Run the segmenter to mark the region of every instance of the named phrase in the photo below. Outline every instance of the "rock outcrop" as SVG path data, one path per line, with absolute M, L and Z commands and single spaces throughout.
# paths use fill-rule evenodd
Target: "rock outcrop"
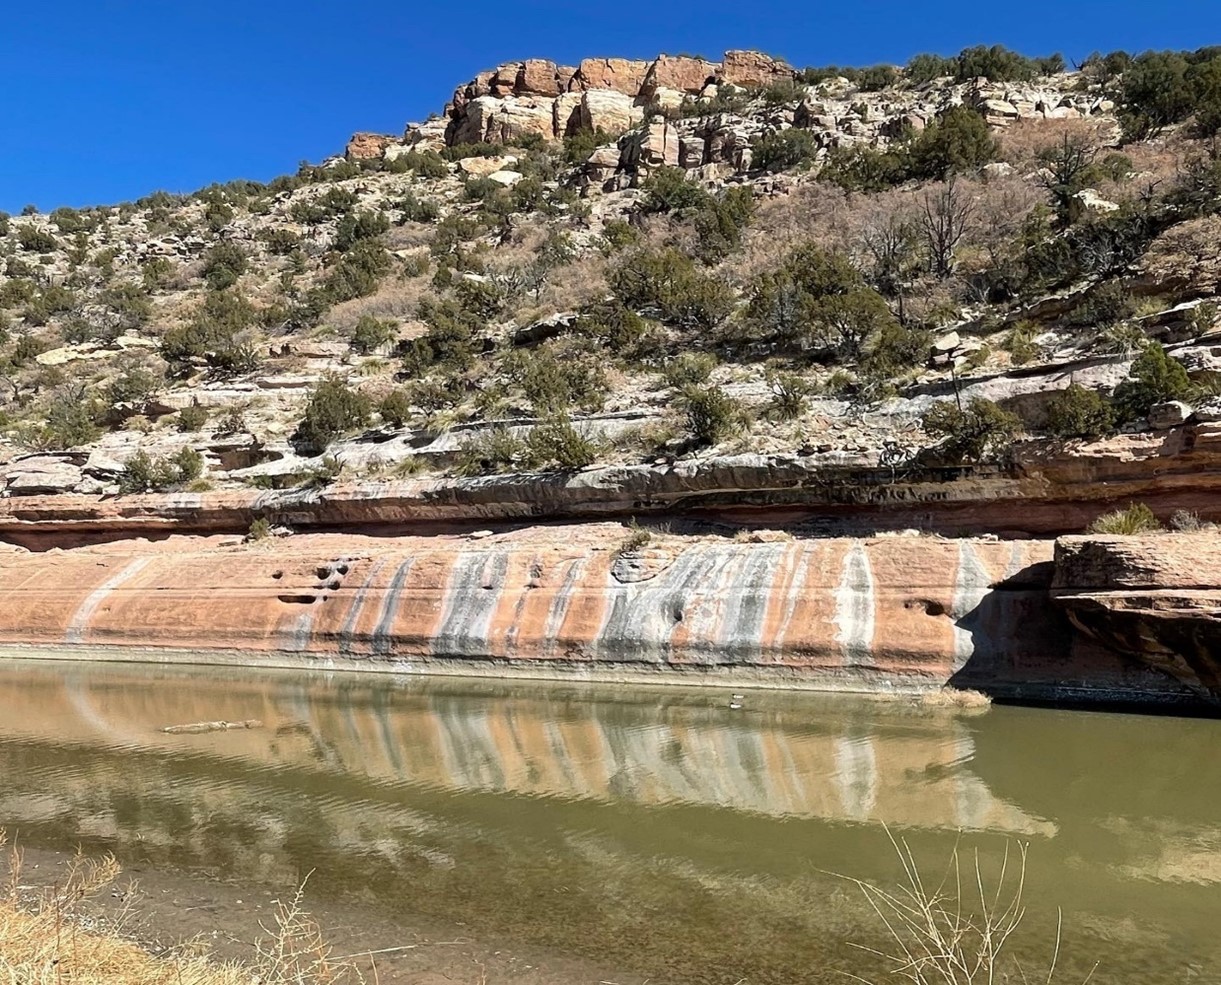
M 1057 544 L 1053 599 L 1078 629 L 1107 648 L 1140 660 L 1186 684 L 1203 697 L 1221 703 L 1221 534 L 1211 531 L 1194 534 L 1154 535 L 1142 537 L 1068 537 Z
M 214 660 L 239 651 L 243 662 L 274 663 L 285 655 L 344 660 L 399 670 L 509 662 L 509 672 L 563 674 L 601 669 L 640 676 L 660 671 L 718 673 L 743 679 L 833 689 L 862 690 L 939 686 L 950 681 L 1009 694 L 1134 694 L 1164 690 L 1161 675 L 1107 656 L 1074 637 L 1046 601 L 1051 545 L 1045 542 L 950 541 L 923 537 L 787 540 L 759 543 L 661 538 L 644 549 L 647 563 L 627 578 L 619 562 L 623 531 L 616 523 L 572 528 L 527 528 L 481 538 L 409 537 L 389 541 L 345 535 L 309 535 L 261 546 L 184 539 L 39 554 L 11 553 L 5 560 L 6 583 L 0 587 L 0 643 L 83 649 L 101 647 L 186 651 Z

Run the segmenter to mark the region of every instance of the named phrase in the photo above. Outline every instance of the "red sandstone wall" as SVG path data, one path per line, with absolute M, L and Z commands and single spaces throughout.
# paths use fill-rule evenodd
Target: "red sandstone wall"
M 501 659 L 525 664 L 630 665 L 641 669 L 718 667 L 870 689 L 899 684 L 941 684 L 954 678 L 977 686 L 1131 688 L 1157 687 L 1148 675 L 1113 658 L 1084 653 L 1063 619 L 1046 603 L 1052 544 L 905 537 L 803 540 L 762 543 L 668 538 L 629 563 L 618 559 L 619 525 L 527 529 L 487 538 L 376 538 L 312 535 L 252 547 L 180 538 L 154 546 L 143 542 L 37 554 L 12 551 L 0 561 L 0 643 L 64 647 L 109 645 L 252 653 L 289 653 L 391 662 L 425 670 L 432 661 Z

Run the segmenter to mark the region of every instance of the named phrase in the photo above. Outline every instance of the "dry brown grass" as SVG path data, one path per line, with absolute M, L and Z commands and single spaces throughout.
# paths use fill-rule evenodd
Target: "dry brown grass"
M 885 979 L 864 978 L 848 972 L 846 977 L 866 985 L 878 985 L 882 981 L 903 980 L 919 985 L 980 985 L 1008 981 L 1053 983 L 1061 946 L 1059 921 L 1055 940 L 1048 945 L 1050 956 L 1045 970 L 1027 972 L 1008 946 L 1026 916 L 1024 897 L 1026 885 L 1027 845 L 1019 842 L 1015 858 L 1007 845 L 997 874 L 988 877 L 977 853 L 965 865 L 956 846 L 947 869 L 936 883 L 925 878 L 906 840 L 893 838 L 887 831 L 903 869 L 904 880 L 892 891 L 852 878 L 890 937 L 891 947 L 884 949 L 854 945 L 889 965 Z
M 254 985 L 360 985 L 364 982 L 354 964 L 334 959 L 318 925 L 302 906 L 303 887 L 287 902 L 278 902 L 273 926 L 260 925 L 264 933 L 255 944 L 255 958 L 248 964 L 211 962 L 198 948 L 184 947 L 160 957 L 140 947 L 130 936 L 135 894 L 133 885 L 123 896 L 126 901 L 119 911 L 99 920 L 92 902 L 116 882 L 121 870 L 112 855 L 94 859 L 76 856 L 55 886 L 35 891 L 21 885 L 22 854 L 15 849 L 9 852 L 9 880 L 0 894 L 0 983 L 7 985 Z M 7 842 L 0 831 L 0 848 Z

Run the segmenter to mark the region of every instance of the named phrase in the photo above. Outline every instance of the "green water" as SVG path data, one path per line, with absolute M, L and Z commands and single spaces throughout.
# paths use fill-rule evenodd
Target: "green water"
M 834 873 L 891 885 L 901 874 L 887 833 L 907 841 L 927 872 L 940 871 L 955 850 L 993 874 L 1006 850 L 1029 844 L 1025 920 L 1015 950 L 1031 968 L 1049 958 L 1059 908 L 1063 912 L 1062 981 L 1079 981 L 1097 961 L 1095 981 L 1115 983 L 1221 982 L 1221 758 L 1216 755 L 1219 721 L 999 707 L 967 714 L 832 696 L 747 692 L 735 710 L 724 691 L 506 684 L 283 672 L 9 663 L 0 665 L 0 825 L 37 847 L 113 849 L 121 860 L 289 886 L 307 871 L 315 904 L 357 898 L 393 916 L 427 915 L 508 943 L 632 970 L 653 983 L 783 983 L 844 981 L 843 972 L 870 973 L 877 965 L 848 942 L 878 945 L 883 939 L 857 888 Z M 163 726 L 215 719 L 259 721 L 255 729 L 197 735 L 166 735 Z

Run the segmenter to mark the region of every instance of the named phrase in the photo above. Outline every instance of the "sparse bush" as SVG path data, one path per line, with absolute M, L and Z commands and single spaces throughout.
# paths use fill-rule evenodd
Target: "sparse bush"
M 805 411 L 807 398 L 812 388 L 808 381 L 794 374 L 779 374 L 768 380 L 773 396 L 768 411 L 770 416 L 777 420 L 785 421 L 797 419 L 803 415 Z
M 1115 415 L 1109 401 L 1098 393 L 1074 383 L 1052 398 L 1048 406 L 1047 429 L 1051 434 L 1064 438 L 1096 438 L 1108 432 L 1114 427 Z
M 954 59 L 932 54 L 923 53 L 915 56 L 909 61 L 905 68 L 905 74 L 910 81 L 917 85 L 921 85 L 939 78 L 950 77 L 956 75 L 957 65 Z
M 335 250 L 345 253 L 364 240 L 374 240 L 389 230 L 389 221 L 383 213 L 363 211 L 344 215 L 337 224 L 334 245 Z
M 393 339 L 395 334 L 395 327 L 393 322 L 378 319 L 370 315 L 365 315 L 359 318 L 352 331 L 351 342 L 352 347 L 358 352 L 367 354 L 385 345 Z
M 545 415 L 560 413 L 573 406 L 579 406 L 590 411 L 600 409 L 604 401 L 607 387 L 604 374 L 599 364 L 589 360 L 560 356 L 550 349 L 542 348 L 533 352 L 517 351 L 506 357 L 504 367 L 511 380 L 520 387 L 536 413 Z
M 703 385 L 708 382 L 712 372 L 716 367 L 717 362 L 714 356 L 704 353 L 683 353 L 665 364 L 663 374 L 668 385 L 677 390 Z
M 753 191 L 748 185 L 727 189 L 718 196 L 709 196 L 703 207 L 694 213 L 693 222 L 698 241 L 698 252 L 701 259 L 710 264 L 723 259 L 739 246 L 743 232 L 753 216 L 755 208 Z
M 218 374 L 249 372 L 258 366 L 258 355 L 251 343 L 243 339 L 243 335 L 255 322 L 255 310 L 243 296 L 231 290 L 209 292 L 191 323 L 168 330 L 162 338 L 161 353 L 176 374 L 184 374 L 196 360 L 202 360 Z
M 608 280 L 613 291 L 624 304 L 637 310 L 654 308 L 662 319 L 682 328 L 709 330 L 715 327 L 731 312 L 733 301 L 732 290 L 721 280 L 698 271 L 689 257 L 672 247 L 660 250 L 641 250 L 628 255 L 610 274 Z
M 291 230 L 279 227 L 275 227 L 264 231 L 260 236 L 271 254 L 279 256 L 286 256 L 301 248 L 302 240 L 299 234 Z
M 208 420 L 209 415 L 207 409 L 196 403 L 193 403 L 179 411 L 177 418 L 177 425 L 179 432 L 192 433 L 202 430 Z
M 1090 525 L 1087 532 L 1092 534 L 1107 535 L 1135 535 L 1163 531 L 1163 526 L 1149 507 L 1142 503 L 1134 503 L 1125 508 L 1097 517 Z
M 105 392 L 107 401 L 113 405 L 122 403 L 137 404 L 143 403 L 157 391 L 161 383 L 161 379 L 146 368 L 138 365 L 129 365 L 108 385 Z
M 1038 73 L 1040 66 L 1033 60 L 1000 45 L 986 46 L 980 45 L 967 48 L 960 52 L 955 61 L 955 75 L 958 81 L 963 82 L 982 77 L 994 82 L 1024 82 L 1032 80 Z M 1056 62 L 1054 56 L 1046 63 L 1063 65 L 1063 58 Z
M 161 491 L 190 482 L 201 477 L 203 466 L 203 455 L 187 445 L 172 456 L 164 458 L 152 458 L 142 450 L 138 451 L 127 462 L 118 482 L 120 493 L 127 494 Z
M 1012 364 L 1018 366 L 1028 363 L 1038 356 L 1038 348 L 1034 341 L 1036 329 L 1031 323 L 1021 322 L 1008 333 L 1001 347 L 1010 354 Z
M 816 160 L 819 145 L 812 132 L 804 129 L 790 128 L 758 137 L 751 141 L 752 167 L 768 172 L 775 173 L 807 167 Z
M 973 171 L 996 159 L 999 152 L 999 144 L 987 123 L 980 114 L 965 106 L 955 106 L 945 111 L 911 142 L 908 176 L 929 179 L 941 179 L 957 172 Z
M 222 242 L 212 247 L 205 253 L 202 274 L 209 287 L 213 290 L 221 290 L 233 286 L 247 269 L 247 258 L 245 253 L 236 243 Z
M 352 192 L 338 188 L 332 188 L 320 196 L 295 202 L 290 209 L 290 216 L 296 221 L 309 225 L 318 225 L 338 216 L 346 214 L 358 204 L 358 197 Z
M 253 519 L 250 524 L 245 539 L 248 542 L 257 542 L 268 538 L 271 533 L 271 522 L 265 517 L 260 516 Z
M 325 303 L 336 304 L 373 294 L 377 289 L 383 276 L 390 268 L 390 257 L 384 247 L 372 240 L 360 240 L 341 255 L 340 259 L 331 269 L 322 286 L 319 298 Z
M 498 425 L 483 431 L 478 435 L 462 443 L 454 469 L 458 475 L 472 476 L 509 471 L 527 456 L 526 444 L 508 428 Z
M 1216 529 L 1216 525 L 1204 522 L 1197 513 L 1184 510 L 1178 510 L 1170 517 L 1170 528 L 1177 532 L 1191 533 Z
M 413 404 L 411 398 L 404 389 L 395 389 L 383 397 L 377 407 L 377 411 L 384 423 L 396 428 L 400 428 L 404 426 L 411 420 Z
M 531 429 L 525 440 L 530 465 L 534 468 L 553 468 L 561 470 L 575 470 L 591 466 L 597 459 L 601 450 L 599 442 L 577 430 L 568 417 L 562 415 L 551 418 Z
M 1183 366 L 1169 357 L 1161 346 L 1155 343 L 1147 345 L 1131 366 L 1128 376 L 1115 390 L 1114 399 L 1118 419 L 1123 422 L 1137 421 L 1147 416 L 1151 408 L 1156 404 L 1168 401 L 1185 399 L 1192 391 L 1191 382 Z
M 941 441 L 939 451 L 947 464 L 975 464 L 987 457 L 995 457 L 1005 450 L 1022 427 L 1018 418 L 987 399 L 976 397 L 971 399 L 966 408 L 960 408 L 955 401 L 939 401 L 927 410 L 921 420 L 922 428 L 929 437 Z
M 49 233 L 27 224 L 18 227 L 17 240 L 21 249 L 31 252 L 42 254 L 52 253 L 59 248 L 59 241 Z
M 615 353 L 629 355 L 638 353 L 650 334 L 650 324 L 634 311 L 617 302 L 612 301 L 592 306 L 581 313 L 574 330 L 578 334 L 596 340 Z
M 681 393 L 687 426 L 693 440 L 702 445 L 714 445 L 742 429 L 746 424 L 747 416 L 741 404 L 718 387 L 689 386 Z
M 399 225 L 407 222 L 428 223 L 435 223 L 440 217 L 440 209 L 438 205 L 433 199 L 417 197 L 414 193 L 407 192 L 398 204 L 401 214 Z
M 334 440 L 364 425 L 370 413 L 370 403 L 367 397 L 351 388 L 340 376 L 328 376 L 313 389 L 295 436 L 296 440 L 307 449 L 320 453 Z
M 645 196 L 640 205 L 641 211 L 645 213 L 665 213 L 678 212 L 703 206 L 708 197 L 708 192 L 687 178 L 685 170 L 678 167 L 665 166 L 657 169 L 649 176 L 643 185 Z

